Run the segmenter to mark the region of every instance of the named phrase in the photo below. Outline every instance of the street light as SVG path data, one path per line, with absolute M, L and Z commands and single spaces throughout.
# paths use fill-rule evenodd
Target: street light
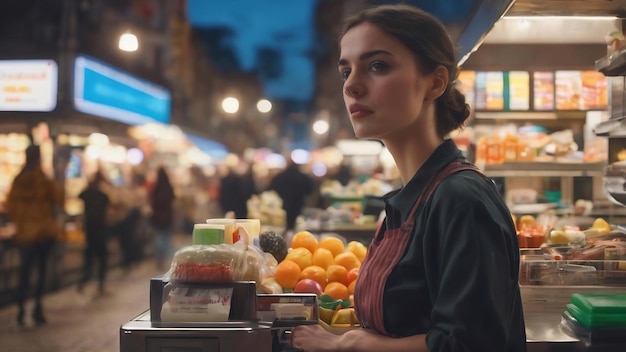
M 226 97 L 222 102 L 222 109 L 227 113 L 231 114 L 235 114 L 239 109 L 239 100 L 233 97 Z
M 262 113 L 267 113 L 272 110 L 272 105 L 270 101 L 266 99 L 262 99 L 257 102 L 257 110 Z
M 129 32 L 126 32 L 120 36 L 118 45 L 119 49 L 124 51 L 131 52 L 138 50 L 138 41 L 137 37 L 133 34 Z
M 317 120 L 313 125 L 312 127 L 314 132 L 319 135 L 322 135 L 326 133 L 329 129 L 329 125 L 327 121 L 323 120 Z

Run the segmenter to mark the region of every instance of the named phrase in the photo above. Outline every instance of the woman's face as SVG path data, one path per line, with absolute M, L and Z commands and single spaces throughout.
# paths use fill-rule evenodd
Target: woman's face
M 344 83 L 343 96 L 356 137 L 362 138 L 386 140 L 407 132 L 407 128 L 417 131 L 410 126 L 419 125 L 426 95 L 432 86 L 432 75 L 425 75 L 420 72 L 416 58 L 400 41 L 382 31 L 376 26 L 366 22 L 353 27 L 341 39 L 341 55 L 338 67 Z

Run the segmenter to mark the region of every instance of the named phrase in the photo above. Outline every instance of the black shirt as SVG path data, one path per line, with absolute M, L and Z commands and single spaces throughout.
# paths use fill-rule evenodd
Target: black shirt
M 97 187 L 89 186 L 80 193 L 79 197 L 84 203 L 84 225 L 87 232 L 103 229 L 106 227 L 107 219 L 106 220 L 107 211 L 110 201 L 107 195 Z
M 397 336 L 408 336 L 427 333 L 426 341 L 430 351 L 476 351 L 487 352 L 526 351 L 525 328 L 518 280 L 519 266 L 519 248 L 510 213 L 492 182 L 474 171 L 462 171 L 445 178 L 430 198 L 417 210 L 415 225 L 404 254 L 387 278 L 383 298 L 383 314 L 386 331 Z M 383 228 L 398 228 L 405 219 L 428 180 L 452 161 L 463 157 L 452 141 L 448 140 L 441 144 L 405 187 L 384 196 L 387 216 Z

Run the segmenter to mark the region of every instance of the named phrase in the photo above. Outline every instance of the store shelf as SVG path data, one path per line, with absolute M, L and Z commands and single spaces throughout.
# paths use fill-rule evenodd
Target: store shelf
M 602 162 L 596 163 L 537 162 L 508 162 L 501 164 L 489 164 L 485 166 L 484 173 L 489 177 L 568 177 L 591 176 L 600 176 L 604 175 L 606 163 Z
M 613 118 L 595 125 L 597 126 L 593 130 L 596 136 L 602 136 L 606 137 L 610 136 L 620 130 L 622 126 L 622 121 L 624 120 L 624 116 L 620 118 Z
M 626 49 L 623 49 L 609 56 L 600 59 L 595 62 L 595 69 L 600 72 L 607 76 L 626 76 Z

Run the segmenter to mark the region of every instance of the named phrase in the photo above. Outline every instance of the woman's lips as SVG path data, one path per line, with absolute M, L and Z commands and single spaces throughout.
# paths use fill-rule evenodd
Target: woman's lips
M 367 110 L 356 110 L 350 114 L 351 118 L 356 119 L 362 118 L 372 114 L 374 112 Z
M 349 106 L 350 117 L 355 119 L 364 117 L 369 115 L 373 113 L 374 112 L 365 106 L 358 104 L 353 104 Z

